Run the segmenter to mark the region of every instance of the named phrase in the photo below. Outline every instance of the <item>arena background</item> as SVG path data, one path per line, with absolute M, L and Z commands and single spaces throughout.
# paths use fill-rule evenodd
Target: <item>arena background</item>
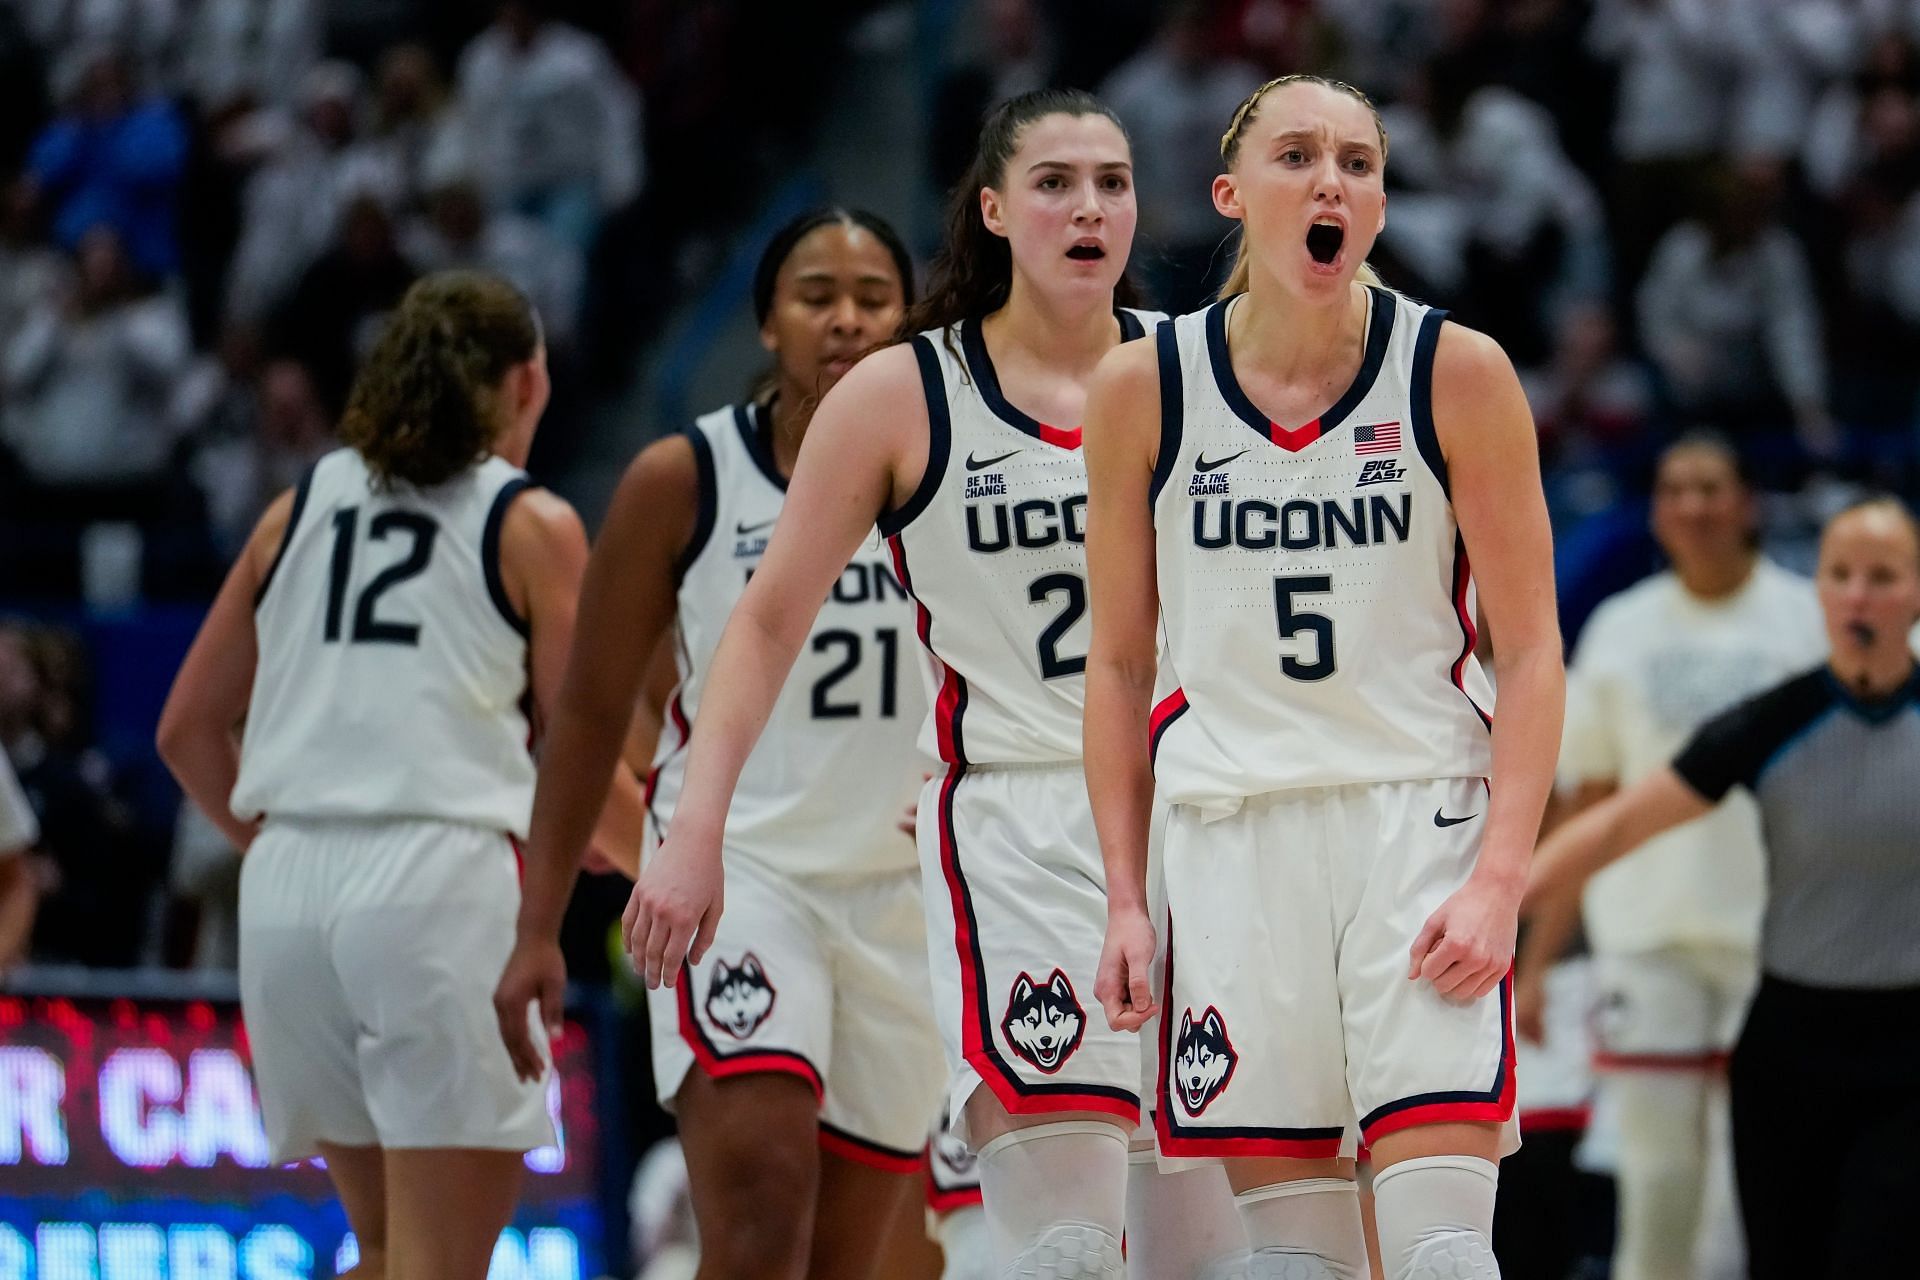
M 0 736 L 39 813 L 44 836 L 25 864 L 40 904 L 26 959 L 0 993 L 0 1277 L 327 1277 L 352 1254 L 315 1170 L 267 1170 L 232 996 L 234 857 L 173 789 L 150 745 L 160 701 L 227 560 L 267 501 L 325 448 L 357 354 L 411 277 L 456 262 L 500 269 L 539 300 L 553 347 L 556 393 L 531 469 L 595 520 L 621 467 L 643 443 L 740 394 L 762 365 L 746 299 L 751 265 L 772 226 L 825 199 L 877 211 L 930 253 L 940 199 L 991 102 L 1046 83 L 1098 89 L 1133 132 L 1141 214 L 1132 270 L 1158 306 L 1191 310 L 1224 271 L 1228 228 L 1207 203 L 1218 137 L 1236 101 L 1268 75 L 1306 69 L 1350 78 L 1381 102 L 1392 139 L 1389 224 L 1374 261 L 1390 282 L 1499 337 L 1520 367 L 1539 423 L 1568 643 L 1597 600 L 1658 566 L 1645 521 L 1650 458 L 1682 429 L 1711 425 L 1735 439 L 1763 484 L 1768 551 L 1804 568 L 1818 521 L 1864 483 L 1913 495 L 1920 263 L 1920 4 L 1897 0 L 941 0 L 894 4 L 639 0 L 485 6 L 440 0 L 8 0 L 0 6 Z M 666 1129 L 645 1078 L 644 1018 L 606 930 L 626 897 L 617 877 L 586 877 L 567 926 L 576 997 L 559 1100 L 566 1150 L 535 1154 L 526 1206 L 495 1260 L 495 1277 L 633 1274 L 626 1201 L 636 1161 Z M 1547 1109 L 1577 1125 L 1585 1098 Z

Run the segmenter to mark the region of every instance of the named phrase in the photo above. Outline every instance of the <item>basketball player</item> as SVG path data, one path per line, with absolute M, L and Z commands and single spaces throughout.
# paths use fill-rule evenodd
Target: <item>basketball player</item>
M 1019 1276 L 1119 1276 L 1129 1134 L 1138 1120 L 1138 1047 L 1092 1018 L 1088 1000 L 1107 906 L 1078 754 L 1085 649 L 1083 408 L 1085 380 L 1104 353 L 1146 328 L 1140 314 L 1114 306 L 1137 220 L 1128 142 L 1109 110 L 1082 92 L 1044 91 L 1013 98 L 988 116 L 971 170 L 956 188 L 935 287 L 906 323 L 918 336 L 865 360 L 824 402 L 792 488 L 790 512 L 730 623 L 716 655 L 674 829 L 635 890 L 629 939 L 650 983 L 672 979 L 690 945 L 695 961 L 707 951 L 720 907 L 720 821 L 743 765 L 838 565 L 877 518 L 918 609 L 918 634 L 940 666 L 929 740 L 944 767 L 921 796 L 918 821 L 937 1014 L 952 1070 L 953 1131 L 976 1152 L 996 1270 Z
M 564 501 L 531 486 L 520 468 L 550 394 L 543 346 L 533 309 L 511 285 L 491 275 L 448 271 L 409 289 L 356 379 L 341 429 L 348 446 L 326 455 L 268 509 L 232 569 L 179 673 L 159 723 L 159 750 L 189 796 L 244 854 L 239 920 L 241 997 L 274 1162 L 323 1156 L 360 1247 L 359 1273 L 481 1279 L 517 1198 L 525 1151 L 554 1141 L 543 1084 L 518 1078 L 497 1044 L 491 987 L 506 958 L 519 897 L 516 841 L 526 835 L 534 780 L 528 729 L 558 693 L 587 544 L 581 523 Z M 610 806 L 595 843 L 619 864 L 636 862 L 641 801 L 629 775 Z
M 701 1238 L 702 1276 L 870 1276 L 892 1224 L 917 1219 L 926 1127 L 939 1108 L 942 1064 L 929 1002 L 924 923 L 913 840 L 896 825 L 925 775 L 914 746 L 927 701 L 913 650 L 913 608 L 875 539 L 849 547 L 810 603 L 807 654 L 770 709 L 771 721 L 725 814 L 728 915 L 713 944 L 668 986 L 648 991 L 654 1074 L 661 1103 L 678 1116 Z M 522 927 L 524 956 L 558 965 L 557 930 L 578 852 L 637 691 L 661 637 L 672 629 L 678 676 L 648 773 L 649 851 L 683 820 L 689 723 L 725 686 L 712 658 L 725 621 L 746 587 L 769 571 L 769 538 L 792 523 L 787 488 L 819 400 L 868 349 L 895 333 L 911 295 L 911 259 L 895 232 L 872 215 L 825 208 L 789 221 L 764 249 L 753 283 L 755 314 L 775 367 L 760 395 L 716 411 L 642 452 L 621 482 L 590 563 L 573 668 L 542 766 Z M 503 983 L 503 1005 L 513 1008 L 533 994 L 512 969 Z M 502 1022 L 517 1059 L 535 1067 L 518 1023 Z
M 1619 1128 L 1619 1227 L 1613 1263 L 1620 1280 L 1687 1280 L 1743 1274 L 1727 1142 L 1724 1067 L 1756 979 L 1764 862 L 1756 805 L 1738 796 L 1597 875 L 1578 893 L 1533 912 L 1517 971 L 1516 1004 L 1523 1027 L 1541 1020 L 1542 980 L 1568 941 L 1578 903 L 1596 963 L 1596 1058 Z M 1826 647 L 1812 583 L 1761 557 L 1755 545 L 1756 505 L 1733 448 L 1713 436 L 1686 436 L 1661 455 L 1652 498 L 1652 529 L 1673 565 L 1602 604 L 1586 627 L 1573 660 L 1559 772 L 1578 812 L 1664 765 L 1694 730 L 1730 705 L 1818 662 Z
M 1548 531 L 1530 415 L 1511 365 L 1493 342 L 1358 276 L 1384 220 L 1385 135 L 1370 103 L 1356 89 L 1311 78 L 1283 77 L 1244 102 L 1223 139 L 1215 206 L 1244 225 L 1240 259 L 1221 301 L 1109 356 L 1089 393 L 1090 547 L 1095 626 L 1086 711 L 1087 769 L 1113 900 L 1098 993 L 1113 1026 L 1130 1029 L 1162 1012 L 1157 1127 L 1166 1154 L 1224 1157 L 1254 1253 L 1254 1275 L 1350 1279 L 1367 1269 L 1360 1210 L 1339 1149 L 1350 1114 L 1371 1148 L 1380 1245 L 1387 1278 L 1497 1276 L 1489 1242 L 1499 1156 L 1510 1147 L 1514 1079 L 1506 984 L 1527 857 L 1550 784 L 1563 698 Z M 1144 899 L 1149 807 L 1156 781 L 1166 802 L 1167 959 L 1160 993 L 1148 983 L 1156 932 Z M 1488 682 L 1473 659 L 1476 575 L 1495 637 L 1504 712 L 1492 728 Z

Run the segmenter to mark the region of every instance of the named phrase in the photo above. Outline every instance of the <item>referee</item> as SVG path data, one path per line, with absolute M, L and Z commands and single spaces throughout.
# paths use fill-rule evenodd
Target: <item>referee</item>
M 1762 979 L 1734 1053 L 1730 1076 L 1736 1173 L 1753 1280 L 1823 1280 L 1892 1274 L 1895 1260 L 1911 1262 L 1912 1216 L 1920 1200 L 1920 930 L 1920 682 L 1907 636 L 1920 616 L 1920 522 L 1895 499 L 1877 498 L 1851 506 L 1829 522 L 1821 542 L 1817 584 L 1830 650 L 1827 664 L 1760 693 L 1704 725 L 1672 761 L 1558 829 L 1536 852 L 1527 904 L 1574 885 L 1652 837 L 1708 812 L 1736 785 L 1748 788 L 1759 804 L 1770 882 L 1761 941 Z

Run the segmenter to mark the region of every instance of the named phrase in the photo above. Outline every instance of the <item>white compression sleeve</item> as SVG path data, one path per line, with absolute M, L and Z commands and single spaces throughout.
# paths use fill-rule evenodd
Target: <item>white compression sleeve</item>
M 1484 1159 L 1462 1156 L 1433 1156 L 1402 1161 L 1375 1173 L 1373 1184 L 1377 1225 L 1386 1280 L 1412 1280 L 1416 1276 L 1439 1275 L 1458 1280 L 1499 1280 L 1500 1273 L 1490 1245 L 1498 1178 L 1498 1166 Z
M 1367 1275 L 1368 1267 L 1357 1189 L 1353 1182 L 1335 1178 L 1314 1178 L 1271 1184 L 1239 1193 L 1235 1198 L 1251 1248 L 1248 1274 L 1255 1280 L 1353 1280 Z
M 979 1152 L 980 1181 L 993 1252 L 1004 1278 L 1023 1280 L 1116 1279 L 1125 1273 L 1120 1258 L 1120 1239 L 1124 1223 L 1127 1174 L 1127 1134 L 1119 1126 L 1098 1121 L 1061 1121 L 1018 1129 L 989 1141 Z
M 1244 1274 L 1248 1249 L 1247 1239 L 1224 1168 L 1212 1163 L 1171 1172 L 1160 1170 L 1152 1145 L 1130 1152 L 1127 1199 L 1126 1253 L 1130 1280 L 1224 1280 Z

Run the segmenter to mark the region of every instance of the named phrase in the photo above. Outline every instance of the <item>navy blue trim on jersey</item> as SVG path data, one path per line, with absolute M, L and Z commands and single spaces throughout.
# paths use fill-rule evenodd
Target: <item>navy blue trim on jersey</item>
M 1156 326 L 1154 338 L 1157 352 L 1160 402 L 1160 428 L 1159 443 L 1149 491 L 1149 507 L 1154 504 L 1175 468 L 1183 434 L 1184 400 L 1180 356 L 1174 320 L 1167 320 Z
M 1098 1109 L 1100 1100 L 1107 1100 L 1138 1111 L 1140 1100 L 1135 1092 L 1114 1086 L 1070 1081 L 1027 1081 L 1006 1061 L 996 1040 L 992 996 L 987 984 L 985 959 L 980 944 L 980 930 L 969 883 L 962 868 L 959 844 L 953 816 L 955 797 L 960 782 L 966 775 L 966 767 L 954 765 L 940 790 L 938 819 L 941 843 L 951 898 L 965 919 L 965 943 L 970 954 L 973 982 L 970 1004 L 963 994 L 963 1018 L 971 1013 L 977 1021 L 981 1056 L 996 1070 L 1001 1082 L 1023 1097 L 1063 1096 L 1088 1102 L 1090 1109 Z M 981 1064 L 963 1049 L 963 1056 L 978 1072 Z M 963 972 L 959 981 L 966 983 L 969 976 Z
M 781 492 L 786 493 L 789 479 L 781 474 L 773 450 L 773 425 L 770 411 L 767 406 L 756 403 L 734 405 L 735 421 L 749 455 L 762 475 Z
M 512 602 L 505 588 L 501 567 L 501 548 L 502 530 L 507 512 L 514 499 L 534 485 L 525 475 L 518 475 L 507 481 L 496 494 L 490 507 L 482 533 L 481 557 L 487 592 L 494 606 L 509 626 L 525 639 L 530 635 L 529 623 Z
M 1345 1133 L 1344 1125 L 1287 1128 L 1283 1127 L 1208 1125 L 1185 1125 L 1179 1120 L 1180 1100 L 1174 1097 L 1170 1088 L 1176 1018 L 1173 1001 L 1174 977 L 1173 919 L 1169 910 L 1166 923 L 1166 959 L 1162 977 L 1158 1061 L 1153 1111 L 1156 1125 L 1165 1127 L 1162 1132 L 1175 1139 L 1212 1140 L 1237 1140 L 1285 1144 L 1339 1144 Z M 1236 1152 L 1245 1155 L 1303 1155 L 1308 1153 L 1276 1150 Z
M 1139 316 L 1125 308 L 1116 310 L 1116 317 L 1120 326 L 1122 343 L 1132 341 L 1147 336 L 1147 330 Z
M 968 318 L 959 325 L 962 352 L 969 372 L 984 403 L 994 415 L 1023 433 L 1056 447 L 1061 447 L 1056 437 L 1063 433 L 1073 436 L 1074 444 L 1068 447 L 1077 447 L 1078 427 L 1050 426 L 1041 423 L 1012 404 L 1004 393 L 984 339 L 982 321 Z M 1121 328 L 1123 341 L 1145 336 L 1144 323 L 1124 310 L 1116 310 L 1115 314 Z M 1129 332 L 1128 322 L 1131 318 L 1136 332 Z
M 930 504 L 944 479 L 951 445 L 951 425 L 948 398 L 937 352 L 926 335 L 915 335 L 911 344 L 918 364 L 927 410 L 929 432 L 926 465 L 921 481 L 906 503 L 896 510 L 883 513 L 877 524 L 882 536 L 892 537 L 905 528 Z
M 696 466 L 697 482 L 697 502 L 695 523 L 687 545 L 676 559 L 673 567 L 676 590 L 710 541 L 716 523 L 719 501 L 716 466 L 711 443 L 703 430 L 696 425 L 690 425 L 682 433 L 692 447 Z
M 1465 664 L 1478 646 L 1477 622 L 1468 614 L 1465 604 L 1467 581 L 1472 573 L 1463 535 L 1456 529 L 1452 571 L 1449 584 L 1449 602 L 1462 637 L 1462 647 L 1449 669 L 1449 678 L 1487 729 L 1492 729 L 1492 718 L 1473 698 L 1464 687 Z
M 304 470 L 296 486 L 287 524 L 282 536 L 281 541 L 267 572 L 256 590 L 253 603 L 256 611 L 262 602 L 290 546 L 307 501 L 314 472 L 318 465 L 318 459 Z
M 837 1140 L 893 1162 L 910 1163 L 918 1167 L 924 1157 L 924 1149 L 905 1149 L 892 1147 L 833 1124 L 822 1118 L 816 1120 L 819 1131 Z
M 1355 410 L 1373 386 L 1384 363 L 1398 312 L 1397 297 L 1389 291 L 1368 286 L 1372 297 L 1363 362 L 1354 379 L 1334 405 L 1318 417 L 1320 439 L 1330 434 Z M 1227 298 L 1206 309 L 1204 324 L 1208 354 L 1216 383 L 1227 406 L 1263 439 L 1271 442 L 1276 424 L 1253 404 L 1233 373 L 1226 331 L 1227 312 L 1235 298 Z
M 982 322 L 976 319 L 967 319 L 960 324 L 961 345 L 969 372 L 983 401 L 990 411 L 1003 421 L 1035 439 L 1042 438 L 1041 423 L 1014 406 L 1005 396 L 984 340 Z
M 1509 1070 L 1515 1058 L 1511 1009 L 1513 975 L 1510 970 L 1498 983 L 1501 1032 L 1501 1049 L 1492 1087 L 1484 1091 L 1466 1090 L 1444 1091 L 1408 1096 L 1382 1105 L 1359 1120 L 1359 1127 L 1363 1140 L 1371 1141 L 1370 1132 L 1383 1121 L 1395 1115 L 1415 1109 L 1433 1106 L 1446 1107 L 1461 1105 L 1479 1106 L 1498 1105 L 1509 1100 L 1507 1094 L 1510 1087 Z M 1439 1116 L 1436 1120 L 1453 1117 Z
M 1422 317 L 1414 348 L 1409 384 L 1410 425 L 1417 450 L 1445 494 L 1451 497 L 1448 468 L 1437 437 L 1433 414 L 1432 394 L 1435 354 L 1441 328 L 1447 317 L 1447 312 L 1433 308 Z

